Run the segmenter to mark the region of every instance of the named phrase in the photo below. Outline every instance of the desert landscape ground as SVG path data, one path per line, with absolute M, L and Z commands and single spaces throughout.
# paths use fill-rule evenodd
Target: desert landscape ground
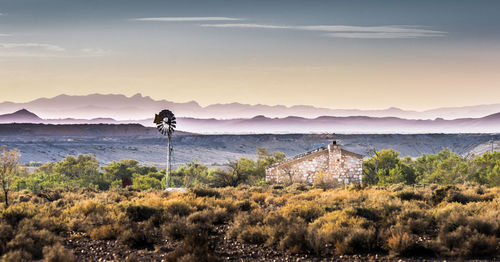
M 455 187 L 437 187 L 417 188 L 398 185 L 382 188 L 354 188 L 325 190 L 297 184 L 286 187 L 277 186 L 224 188 L 219 189 L 193 188 L 187 192 L 142 191 L 122 189 L 108 191 L 78 190 L 53 190 L 33 192 L 26 191 L 13 193 L 10 207 L 3 207 L 0 229 L 0 251 L 3 261 L 43 260 L 48 261 L 444 261 L 466 261 L 494 261 L 498 259 L 499 213 L 499 188 L 487 188 L 470 185 Z
M 207 165 L 220 166 L 232 160 L 242 157 L 255 158 L 257 147 L 265 148 L 272 152 L 279 151 L 290 157 L 315 148 L 326 145 L 336 140 L 348 150 L 368 156 L 367 151 L 374 149 L 378 150 L 391 148 L 401 153 L 401 156 L 417 157 L 423 154 L 435 154 L 447 147 L 461 155 L 476 155 L 491 151 L 492 146 L 497 149 L 500 144 L 500 134 L 262 134 L 240 135 L 207 135 L 183 133 L 177 133 L 173 139 L 174 152 L 173 165 L 178 166 L 193 160 L 197 160 Z M 161 167 L 165 166 L 166 139 L 153 128 L 147 128 L 136 125 L 106 125 L 94 126 L 90 125 L 60 126 L 33 125 L 27 124 L 21 127 L 17 127 L 7 124 L 0 124 L 0 140 L 1 144 L 17 148 L 21 151 L 20 162 L 24 164 L 35 163 L 41 164 L 51 161 L 58 161 L 69 155 L 87 154 L 91 153 L 103 164 L 122 159 L 135 159 L 141 163 Z
M 87 125 L 1 124 L 0 129 L 0 142 L 3 146 L 0 164 L 4 167 L 0 177 L 3 193 L 0 197 L 0 253 L 3 261 L 177 261 L 438 261 L 447 260 L 497 261 L 500 253 L 500 200 L 498 167 L 500 159 L 497 149 L 500 134 L 283 134 L 207 135 L 178 132 L 173 138 L 174 155 L 170 186 L 179 188 L 165 192 L 165 168 L 166 139 L 154 129 L 135 124 L 115 125 Z M 283 158 L 281 152 L 290 157 L 308 150 L 328 144 L 335 140 L 351 151 L 364 154 L 363 183 L 359 185 L 342 185 L 318 175 L 313 184 L 291 181 L 273 185 L 265 181 L 265 167 Z
M 304 261 L 479 262 L 500 261 L 500 0 L 164 0 L 0 0 L 0 262 L 150 261 L 155 262 L 281 262 Z

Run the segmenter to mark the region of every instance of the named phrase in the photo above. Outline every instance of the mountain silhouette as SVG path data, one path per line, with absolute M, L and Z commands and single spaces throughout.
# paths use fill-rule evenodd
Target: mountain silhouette
M 79 119 L 112 118 L 118 120 L 144 119 L 149 118 L 156 112 L 166 108 L 170 109 L 179 117 L 227 119 L 244 118 L 250 118 L 261 115 L 272 118 L 285 118 L 291 116 L 307 118 L 315 118 L 323 116 L 341 117 L 358 116 L 381 117 L 394 117 L 408 119 L 432 119 L 441 118 L 445 119 L 470 118 L 479 118 L 500 112 L 500 104 L 439 108 L 422 111 L 405 110 L 395 107 L 373 110 L 349 109 L 335 109 L 318 107 L 307 105 L 296 105 L 292 106 L 232 103 L 201 106 L 196 101 L 183 102 L 179 103 L 166 100 L 157 100 L 139 93 L 130 97 L 120 94 L 95 94 L 75 96 L 62 94 L 51 98 L 41 98 L 25 103 L 4 102 L 0 103 L 0 114 L 16 111 L 23 108 L 36 113 L 43 119 L 63 119 L 70 118 Z
M 21 109 L 13 113 L 8 114 L 0 115 L 0 122 L 22 123 L 38 123 L 43 121 L 43 119 L 42 119 L 35 114 L 25 109 Z

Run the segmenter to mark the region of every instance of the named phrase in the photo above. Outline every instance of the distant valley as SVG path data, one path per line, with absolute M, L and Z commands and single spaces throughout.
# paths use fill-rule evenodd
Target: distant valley
M 335 140 L 348 150 L 368 156 L 368 150 L 374 149 L 378 150 L 392 148 L 400 152 L 402 156 L 418 157 L 423 154 L 436 153 L 447 147 L 453 151 L 463 155 L 480 154 L 500 147 L 500 134 L 341 134 L 264 134 L 242 135 L 206 135 L 175 132 L 173 139 L 174 150 L 173 157 L 173 166 L 178 166 L 193 160 L 197 160 L 207 165 L 214 166 L 221 166 L 240 157 L 256 158 L 256 147 L 263 147 L 271 151 L 282 151 L 288 156 L 293 156 L 318 147 L 326 145 Z M 165 165 L 166 139 L 153 128 L 144 127 L 140 125 L 86 125 L 5 124 L 0 124 L 0 144 L 13 148 L 18 148 L 21 152 L 20 162 L 26 165 L 30 162 L 43 163 L 50 161 L 58 161 L 69 155 L 74 155 L 90 153 L 95 155 L 102 164 L 121 159 L 135 159 L 144 164 L 151 164 L 161 167 Z

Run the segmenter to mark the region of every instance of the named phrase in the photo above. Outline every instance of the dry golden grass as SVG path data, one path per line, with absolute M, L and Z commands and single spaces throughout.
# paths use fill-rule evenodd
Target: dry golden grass
M 295 184 L 284 188 L 270 186 L 254 187 L 243 186 L 217 189 L 207 188 L 197 188 L 184 192 L 140 191 L 124 189 L 105 191 L 83 190 L 45 192 L 44 196 L 27 191 L 13 193 L 10 207 L 1 206 L 0 225 L 0 255 L 4 261 L 39 259 L 54 261 L 66 256 L 71 260 L 70 251 L 61 246 L 62 238 L 75 239 L 89 237 L 94 240 L 116 240 L 131 248 L 152 248 L 164 239 L 183 242 L 182 248 L 171 254 L 170 259 L 188 259 L 188 255 L 211 257 L 206 241 L 217 225 L 225 224 L 228 228 L 226 236 L 241 242 L 269 246 L 293 253 L 306 252 L 325 255 L 375 253 L 398 256 L 478 257 L 494 258 L 499 256 L 500 224 L 500 189 L 483 187 L 470 184 L 457 187 L 436 187 L 416 188 L 398 185 L 387 187 L 332 189 L 319 189 L 304 185 Z

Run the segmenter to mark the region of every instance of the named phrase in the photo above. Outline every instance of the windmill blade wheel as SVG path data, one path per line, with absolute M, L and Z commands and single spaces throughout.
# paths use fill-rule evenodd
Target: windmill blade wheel
M 174 131 L 176 127 L 176 118 L 173 113 L 169 110 L 165 109 L 165 110 L 160 111 L 160 113 L 155 115 L 154 123 L 157 125 L 157 128 L 161 134 L 166 135 L 171 135 Z

